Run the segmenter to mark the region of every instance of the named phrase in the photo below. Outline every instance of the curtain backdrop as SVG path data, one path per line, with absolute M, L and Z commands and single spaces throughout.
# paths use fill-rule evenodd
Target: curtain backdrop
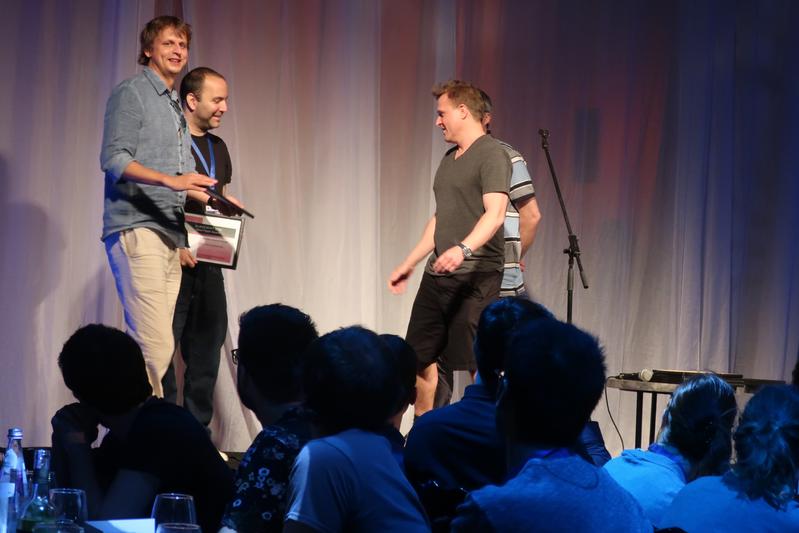
M 254 1 L 11 0 L 3 3 L 0 19 L 0 191 L 0 291 L 3 303 L 0 325 L 0 430 L 21 424 L 27 445 L 47 445 L 51 413 L 71 399 L 55 362 L 63 342 L 78 326 L 96 321 L 122 327 L 122 314 L 101 242 L 102 180 L 98 159 L 105 102 L 114 85 L 137 72 L 138 33 L 145 22 L 157 14 L 181 14 L 194 28 L 189 67 L 210 66 L 227 77 L 231 92 L 230 109 L 217 133 L 228 142 L 235 170 L 231 189 L 258 217 L 247 222 L 238 270 L 225 273 L 230 322 L 215 400 L 214 439 L 221 449 L 245 450 L 260 427 L 238 400 L 229 352 L 235 345 L 238 315 L 254 305 L 279 302 L 300 307 L 315 319 L 321 332 L 356 323 L 385 332 L 404 334 L 420 274 L 403 297 L 387 293 L 385 278 L 416 242 L 435 207 L 431 194 L 432 174 L 447 147 L 434 123 L 433 83 L 455 77 L 475 82 L 494 99 L 493 134 L 517 147 L 528 159 L 543 217 L 536 241 L 526 259 L 525 278 L 532 296 L 565 318 L 566 232 L 536 130 L 549 128 L 551 150 L 591 288 L 575 287 L 575 323 L 597 335 L 605 346 L 609 373 L 654 368 L 707 369 L 766 379 L 788 379 L 799 350 L 799 209 L 799 105 L 798 4 L 789 0 L 613 2 L 500 0 L 312 0 Z M 612 414 L 631 446 L 635 395 L 609 390 L 610 413 L 602 402 L 595 412 L 611 452 L 621 449 L 608 415 Z

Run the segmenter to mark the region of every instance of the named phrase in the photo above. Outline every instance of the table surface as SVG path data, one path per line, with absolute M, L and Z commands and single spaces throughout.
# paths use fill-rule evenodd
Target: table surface
M 679 385 L 670 383 L 649 382 L 637 380 L 623 379 L 612 377 L 607 379 L 607 386 L 613 388 L 626 391 L 645 392 L 660 394 L 669 394 L 674 392 Z

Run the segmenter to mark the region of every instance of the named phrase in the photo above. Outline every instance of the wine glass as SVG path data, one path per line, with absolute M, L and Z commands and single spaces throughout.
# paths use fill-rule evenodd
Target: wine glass
M 190 495 L 174 493 L 166 493 L 157 495 L 154 503 L 151 516 L 155 521 L 156 526 L 162 524 L 197 524 L 196 512 L 193 497 Z
M 49 491 L 49 499 L 55 510 L 55 518 L 58 520 L 67 520 L 78 524 L 86 522 L 88 518 L 86 496 L 84 491 L 80 489 L 66 488 L 54 488 Z
M 156 533 L 200 533 L 201 529 L 199 525 L 194 524 L 178 523 L 163 523 L 158 525 L 156 529 Z

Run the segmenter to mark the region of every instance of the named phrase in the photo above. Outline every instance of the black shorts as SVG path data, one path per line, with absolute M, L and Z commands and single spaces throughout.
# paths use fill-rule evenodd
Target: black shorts
M 445 370 L 477 370 L 473 352 L 473 342 L 479 318 L 484 308 L 498 298 L 503 273 L 496 271 L 490 272 L 475 272 L 442 276 L 433 276 L 425 271 L 413 305 L 407 333 L 406 340 L 416 350 L 419 370 L 434 362 L 438 362 Z

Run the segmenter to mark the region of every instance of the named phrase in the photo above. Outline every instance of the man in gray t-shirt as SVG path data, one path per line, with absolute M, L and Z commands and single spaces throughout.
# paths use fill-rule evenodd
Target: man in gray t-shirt
M 389 277 L 388 284 L 392 293 L 401 294 L 407 288 L 407 281 L 417 264 L 430 254 L 414 304 L 406 338 L 417 353 L 418 367 L 416 414 L 420 415 L 432 408 L 440 367 L 446 377 L 454 370 L 475 370 L 472 344 L 478 318 L 483 308 L 498 297 L 504 262 L 504 234 L 498 231 L 504 222 L 511 171 L 509 156 L 498 142 L 484 133 L 482 122 L 484 107 L 480 90 L 468 83 L 454 80 L 435 87 L 433 93 L 437 100 L 437 126 L 442 129 L 445 141 L 455 144 L 445 155 L 436 173 L 434 184 L 436 211 L 427 224 L 419 242 Z

